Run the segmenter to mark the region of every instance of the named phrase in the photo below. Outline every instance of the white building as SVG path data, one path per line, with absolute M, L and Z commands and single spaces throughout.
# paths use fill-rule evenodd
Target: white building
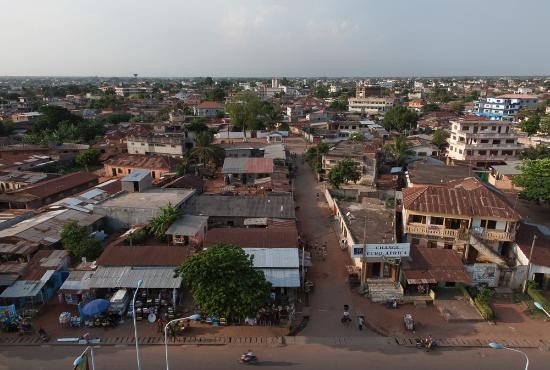
M 129 154 L 155 154 L 166 155 L 174 157 L 182 157 L 185 152 L 193 147 L 193 139 L 190 133 L 185 132 L 181 134 L 167 135 L 134 136 L 127 137 L 127 149 Z
M 371 97 L 367 97 L 363 98 L 348 98 L 348 112 L 354 112 L 369 113 L 376 114 L 383 113 L 390 109 L 394 106 L 395 100 L 394 98 L 384 97 L 385 98 Z
M 457 120 L 451 121 L 451 134 L 448 140 L 449 147 L 447 154 L 448 159 L 452 161 L 467 161 L 475 165 L 481 165 L 491 163 L 496 163 L 516 159 L 522 149 L 522 145 L 518 143 L 519 136 L 513 131 L 511 122 L 501 121 L 493 121 L 485 119 L 462 118 Z

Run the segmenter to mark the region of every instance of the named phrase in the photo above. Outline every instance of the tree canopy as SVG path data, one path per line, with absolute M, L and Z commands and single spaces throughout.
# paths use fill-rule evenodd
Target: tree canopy
M 205 131 L 202 131 L 198 133 L 195 139 L 195 145 L 190 152 L 190 156 L 195 159 L 200 163 L 206 166 L 207 165 L 220 166 L 223 162 L 225 157 L 225 153 L 224 149 L 217 145 L 213 144 L 213 133 L 209 130 Z
M 411 151 L 407 142 L 405 136 L 402 135 L 395 138 L 393 142 L 385 145 L 384 150 L 385 152 L 390 154 L 394 159 L 398 165 L 402 165 L 404 160 L 407 156 L 411 154 Z
M 88 227 L 81 226 L 80 227 L 76 221 L 72 221 L 66 224 L 65 224 L 61 233 L 61 242 L 63 246 L 70 254 L 73 258 L 78 259 L 85 257 L 90 260 L 94 260 L 101 254 L 102 248 L 101 242 L 90 237 L 91 231 Z
M 524 132 L 529 136 L 535 135 L 539 130 L 540 126 L 541 119 L 539 115 L 535 115 L 530 117 L 526 120 L 521 121 L 519 125 L 520 129 Z
M 253 268 L 253 257 L 246 255 L 242 248 L 234 245 L 221 243 L 187 259 L 181 266 L 176 269 L 176 273 L 182 277 L 185 284 L 191 288 L 194 302 L 200 305 L 203 312 L 211 316 L 235 319 L 242 319 L 249 316 L 255 316 L 258 310 L 267 302 L 272 284 L 266 281 L 264 273 Z
M 337 189 L 339 188 L 341 184 L 351 181 L 355 183 L 360 179 L 360 175 L 359 164 L 355 161 L 351 159 L 347 158 L 338 162 L 335 166 L 331 168 L 328 174 L 328 181 L 330 185 Z
M 322 168 L 322 155 L 328 152 L 329 148 L 328 144 L 324 143 L 319 144 L 311 147 L 305 152 L 304 157 L 305 162 L 311 167 L 314 172 L 319 173 Z
M 540 121 L 540 123 L 539 130 L 541 134 L 546 135 L 550 135 L 550 115 L 545 115 L 547 116 L 542 117 Z
M 88 170 L 90 166 L 97 165 L 99 164 L 100 151 L 97 149 L 89 149 L 78 153 L 78 154 L 75 159 L 75 161 L 79 166 L 84 167 L 85 167 L 88 172 Z
M 449 134 L 445 131 L 441 129 L 437 129 L 433 132 L 432 137 L 432 144 L 437 146 L 440 147 L 446 144 L 447 141 L 446 141 L 449 136 Z
M 529 159 L 533 160 L 540 159 L 550 159 L 550 147 L 543 145 L 538 145 L 535 147 L 530 147 L 525 150 L 521 153 L 521 158 L 524 159 Z
M 161 241 L 165 239 L 165 234 L 170 225 L 180 217 L 181 213 L 180 209 L 169 204 L 169 205 L 160 208 L 160 214 L 150 220 L 149 225 L 149 229 L 154 236 L 157 240 Z
M 547 159 L 527 160 L 523 160 L 522 174 L 513 177 L 512 180 L 513 184 L 517 186 L 523 187 L 522 196 L 530 200 L 545 201 L 550 201 L 550 159 L 546 158 Z
M 440 111 L 440 107 L 438 104 L 434 103 L 428 103 L 423 106 L 421 110 L 425 113 L 430 112 Z
M 415 128 L 418 117 L 416 113 L 403 106 L 397 106 L 390 109 L 384 114 L 383 125 L 387 130 L 396 130 L 401 132 L 411 128 Z
M 461 115 L 464 110 L 465 106 L 463 101 L 454 101 L 449 104 L 449 111 L 457 115 Z

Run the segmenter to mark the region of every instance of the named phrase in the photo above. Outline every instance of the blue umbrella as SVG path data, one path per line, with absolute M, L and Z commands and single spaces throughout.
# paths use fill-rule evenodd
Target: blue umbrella
M 104 299 L 95 299 L 86 304 L 81 310 L 84 315 L 89 316 L 94 316 L 102 314 L 107 310 L 110 304 L 110 302 Z

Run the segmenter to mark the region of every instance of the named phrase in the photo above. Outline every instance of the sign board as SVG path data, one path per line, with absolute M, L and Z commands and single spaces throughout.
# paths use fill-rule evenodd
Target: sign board
M 410 243 L 392 243 L 388 244 L 357 244 L 353 246 L 352 251 L 352 257 L 364 257 L 397 258 L 406 257 L 410 255 Z

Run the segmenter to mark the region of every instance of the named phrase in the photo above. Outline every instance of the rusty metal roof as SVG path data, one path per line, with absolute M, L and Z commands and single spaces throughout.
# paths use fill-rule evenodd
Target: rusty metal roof
M 420 247 L 411 244 L 410 259 L 402 264 L 402 269 L 407 281 L 411 284 L 417 284 L 421 282 L 435 283 L 436 282 L 459 282 L 469 284 L 471 279 L 466 272 L 459 253 L 451 249 L 444 249 Z
M 435 214 L 469 216 L 487 217 L 492 218 L 514 220 L 520 219 L 520 216 L 513 208 L 504 197 L 487 187 L 478 180 L 473 178 L 469 178 L 462 180 L 450 181 L 442 186 L 420 186 L 403 189 L 403 205 L 404 209 L 429 214 Z

